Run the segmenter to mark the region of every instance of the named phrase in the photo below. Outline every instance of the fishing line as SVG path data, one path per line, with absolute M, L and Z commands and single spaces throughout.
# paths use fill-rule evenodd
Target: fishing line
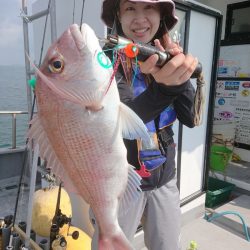
M 83 0 L 82 9 L 81 15 L 80 26 L 80 32 L 81 30 L 81 26 L 83 19 L 83 14 L 85 2 L 85 0 Z
M 72 23 L 74 23 L 75 17 L 75 0 L 74 0 L 73 5 L 73 18 Z
M 105 51 L 109 51 L 114 49 L 109 49 L 102 51 L 98 52 L 97 56 L 97 60 L 100 65 L 104 68 L 106 69 L 111 68 L 114 64 L 114 51 L 112 51 L 112 62 L 110 62 L 109 58 L 106 56 Z
M 121 60 L 121 56 L 119 52 L 118 51 L 117 58 L 117 59 L 114 66 L 113 72 L 110 79 L 108 86 L 105 92 L 104 91 L 104 96 L 106 95 L 112 83 L 114 78 L 119 66 Z
M 112 67 L 113 65 L 114 67 L 115 62 L 117 59 L 117 51 L 124 47 L 125 46 L 118 45 L 113 48 L 109 49 L 104 49 L 106 50 L 100 51 L 97 55 L 97 60 L 100 65 L 104 68 L 107 69 Z M 112 61 L 111 63 L 109 57 L 104 53 L 108 51 L 112 51 Z
M 133 86 L 134 81 L 136 77 L 137 72 L 139 67 L 138 66 L 139 64 L 137 55 L 137 51 L 131 50 L 131 46 L 125 45 L 116 45 L 115 47 L 110 49 L 106 49 L 102 51 L 97 54 L 97 60 L 98 62 L 103 68 L 108 69 L 114 66 L 118 58 L 119 51 L 122 50 L 127 57 L 132 58 L 134 58 L 135 62 L 135 64 L 134 62 L 135 67 L 133 71 L 134 72 L 133 77 L 131 84 Z M 110 62 L 109 57 L 104 53 L 108 51 L 112 51 L 112 62 Z M 128 54 L 128 50 L 130 54 L 129 57 Z M 133 57 L 131 54 L 131 53 L 133 53 Z
M 47 25 L 48 17 L 49 11 L 46 15 L 44 27 L 42 42 L 42 44 L 40 53 L 39 64 L 38 63 L 39 67 L 40 67 L 42 59 L 42 56 L 44 48 L 45 35 L 47 27 Z M 48 4 L 48 8 L 50 11 L 51 0 L 49 0 Z
M 109 49 L 106 49 L 102 51 L 97 54 L 97 60 L 101 66 L 107 69 L 112 67 L 113 65 L 114 67 L 115 61 L 117 58 L 117 54 L 118 54 L 117 52 L 122 49 L 126 48 L 127 45 L 119 45 L 119 44 L 114 47 Z M 108 51 L 112 51 L 112 61 L 109 65 L 108 63 L 109 61 L 109 57 L 104 53 Z
M 138 69 L 138 64 L 139 66 L 138 62 L 138 58 L 136 55 L 135 60 L 135 66 L 133 79 L 131 83 L 132 87 L 133 86 L 135 78 L 136 78 L 136 76 Z
M 38 67 L 42 66 L 41 65 L 43 53 L 45 41 L 46 32 L 47 28 L 48 19 L 49 10 L 48 12 L 46 15 L 44 26 L 43 32 L 42 43 L 40 52 L 39 61 Z M 30 122 L 33 118 L 35 105 L 36 100 L 36 96 L 34 92 L 33 91 L 34 95 L 32 106 L 32 110 L 31 111 Z M 34 81 L 32 86 L 32 80 L 30 84 L 33 88 L 33 89 L 35 88 L 36 80 L 37 79 L 31 79 Z M 48 3 L 48 11 L 49 9 L 50 11 L 51 0 L 49 0 Z M 28 142 L 29 141 L 26 141 L 26 145 Z
M 49 11 L 46 15 L 45 20 L 43 32 L 42 43 L 40 52 L 39 61 L 38 67 L 42 66 L 41 65 L 42 59 L 44 48 L 46 32 L 47 28 L 48 18 Z M 33 117 L 34 113 L 34 109 L 36 100 L 36 96 L 34 92 L 33 91 L 34 95 L 34 98 L 33 98 L 31 114 L 30 119 L 29 117 L 30 121 L 31 121 Z M 33 89 L 35 88 L 36 80 L 37 79 L 31 79 L 29 84 L 33 87 Z M 50 10 L 51 0 L 49 0 L 48 3 L 48 10 Z M 26 143 L 27 145 L 27 142 Z

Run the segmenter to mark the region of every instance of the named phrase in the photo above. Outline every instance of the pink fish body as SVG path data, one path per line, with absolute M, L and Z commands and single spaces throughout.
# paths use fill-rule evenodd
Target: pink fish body
M 117 86 L 114 79 L 109 89 L 109 82 L 113 72 L 113 68 L 105 69 L 97 60 L 98 53 L 102 51 L 93 30 L 87 25 L 83 24 L 80 31 L 79 27 L 75 24 L 69 27 L 62 35 L 49 49 L 41 67 L 37 72 L 37 82 L 35 90 L 37 98 L 37 116 L 33 119 L 31 128 L 28 135 L 34 142 L 39 144 L 41 158 L 48 160 L 48 165 L 57 176 L 64 181 L 66 189 L 76 192 L 82 196 L 90 205 L 95 215 L 100 230 L 99 245 L 99 250 L 127 250 L 132 248 L 119 226 L 117 218 L 117 210 L 128 206 L 137 197 L 140 184 L 140 178 L 128 163 L 123 138 L 133 139 L 138 138 L 149 138 L 143 123 L 135 113 L 126 106 L 120 102 Z

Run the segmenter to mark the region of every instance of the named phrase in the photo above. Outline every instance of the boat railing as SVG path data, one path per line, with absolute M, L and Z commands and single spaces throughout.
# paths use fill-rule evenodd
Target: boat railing
M 17 125 L 16 121 L 17 119 L 17 115 L 26 115 L 30 114 L 26 111 L 0 111 L 0 115 L 11 115 L 12 117 L 12 130 L 11 134 L 12 142 L 12 147 L 10 148 L 15 149 L 16 149 L 16 137 Z

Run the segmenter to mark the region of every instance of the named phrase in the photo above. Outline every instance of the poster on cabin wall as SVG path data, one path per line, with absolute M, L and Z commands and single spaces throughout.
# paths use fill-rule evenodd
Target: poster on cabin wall
M 240 81 L 232 79 L 233 80 L 217 80 L 216 93 L 215 103 L 214 118 L 214 127 L 220 125 L 225 128 L 223 132 L 226 138 L 228 123 L 233 124 L 234 134 L 231 132 L 229 133 L 235 142 L 239 144 L 239 148 L 242 144 L 246 149 L 250 148 L 250 81 Z
M 245 44 L 247 45 L 237 45 L 225 46 L 221 46 L 220 53 L 220 57 L 218 65 L 218 77 L 229 77 L 246 78 L 250 77 L 250 44 Z

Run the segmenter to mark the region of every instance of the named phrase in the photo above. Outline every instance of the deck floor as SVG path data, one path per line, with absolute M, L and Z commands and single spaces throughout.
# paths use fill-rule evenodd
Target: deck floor
M 242 228 L 242 225 L 237 217 L 233 216 L 226 216 L 231 218 L 230 219 L 227 224 L 223 219 L 224 218 L 219 218 L 211 222 L 209 222 L 203 218 L 198 218 L 194 220 L 182 227 L 181 240 L 182 250 L 186 250 L 191 240 L 195 240 L 197 242 L 199 250 L 250 250 L 250 242 L 246 240 L 246 238 Z M 247 224 L 249 230 L 250 224 L 250 196 L 242 195 L 234 200 L 222 206 L 218 207 L 215 211 L 219 213 L 223 211 L 238 211 L 242 216 Z M 147 250 L 146 246 L 135 249 L 138 250 Z M 250 235 L 250 229 L 249 231 L 249 237 Z
M 235 222 L 232 222 L 231 226 L 226 226 L 217 222 L 216 220 L 213 222 L 208 222 L 203 218 L 197 218 L 189 223 L 182 227 L 182 235 L 181 239 L 182 245 L 182 250 L 186 250 L 188 245 L 191 240 L 195 240 L 198 244 L 199 248 L 197 249 L 206 250 L 250 250 L 250 242 L 247 241 L 243 232 L 239 226 L 239 220 Z M 250 196 L 246 196 L 244 196 L 243 200 L 242 198 L 243 203 L 234 200 L 229 203 L 217 208 L 216 211 L 220 212 L 223 211 L 232 210 L 233 205 L 233 210 L 242 213 L 244 218 L 248 218 L 246 222 L 249 228 L 250 224 Z M 8 191 L 6 194 L 0 193 L 0 217 L 11 214 L 13 214 L 14 207 L 16 194 L 16 190 Z M 25 219 L 27 215 L 26 215 L 25 211 L 27 211 L 27 195 L 24 191 L 23 196 L 23 201 L 18 205 L 22 206 L 19 209 L 20 211 L 17 216 L 17 222 Z M 141 246 L 135 250 L 147 250 L 147 248 L 141 244 L 138 244 Z M 247 197 L 248 200 L 244 199 Z M 249 232 L 250 235 L 250 229 Z
M 197 242 L 199 250 L 250 250 L 250 242 L 247 241 L 240 224 L 239 220 L 234 221 L 230 221 L 228 225 L 221 223 L 216 220 L 213 222 L 208 222 L 203 218 L 198 218 L 182 227 L 182 235 L 181 239 L 182 245 L 182 250 L 186 250 L 188 245 L 191 240 L 195 240 Z M 238 184 L 242 184 L 242 188 L 247 188 L 250 183 L 250 163 L 232 163 L 231 161 L 228 165 L 224 173 L 214 173 L 219 177 L 226 180 L 232 180 Z M 250 196 L 241 195 L 237 201 L 237 199 L 215 209 L 218 212 L 232 210 L 237 211 L 243 214 L 243 217 L 247 218 L 246 221 L 248 228 L 250 227 Z M 17 188 L 9 189 L 0 189 L 0 217 L 11 214 L 13 215 L 17 192 Z M 21 193 L 18 212 L 16 222 L 27 219 L 28 190 L 23 189 Z M 148 250 L 143 244 L 138 244 L 141 246 L 135 249 L 138 250 Z M 250 236 L 250 229 L 249 234 Z
M 9 189 L 7 189 L 3 188 L 5 189 L 0 189 L 0 217 L 4 217 L 8 215 L 13 215 L 15 207 L 17 194 L 18 191 L 17 188 Z M 27 213 L 28 195 L 28 190 L 26 189 L 21 189 L 18 204 L 18 206 L 16 218 L 16 223 L 17 223 L 21 221 L 25 221 L 27 217 Z
M 182 228 L 182 245 L 186 247 L 191 240 L 195 240 L 199 245 L 198 249 L 205 250 L 250 250 L 250 243 L 247 239 L 246 234 L 244 233 L 241 221 L 238 217 L 232 214 L 223 216 L 216 219 L 211 222 L 207 222 L 204 218 L 200 218 L 193 221 Z M 240 214 L 248 227 L 249 235 L 250 238 L 250 196 L 242 195 L 231 201 L 215 209 L 215 213 L 230 212 L 236 212 Z M 184 247 L 183 250 L 187 248 Z

